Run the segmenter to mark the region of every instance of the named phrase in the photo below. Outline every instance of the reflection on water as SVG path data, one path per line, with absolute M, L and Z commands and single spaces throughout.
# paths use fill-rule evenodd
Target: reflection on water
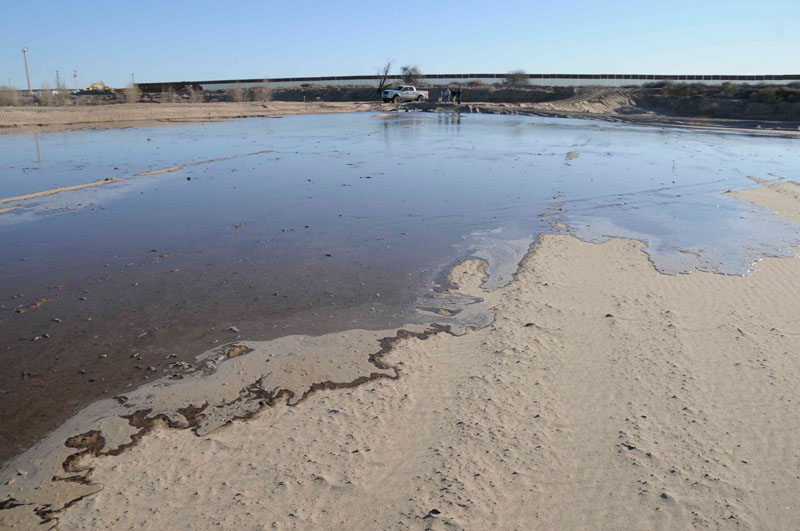
M 48 253 L 63 255 L 67 246 L 74 259 L 154 246 L 183 247 L 192 240 L 209 254 L 240 241 L 226 230 L 240 223 L 248 224 L 248 237 L 276 237 L 276 231 L 313 224 L 316 240 L 351 245 L 380 230 L 402 233 L 423 225 L 425 235 L 417 243 L 430 251 L 433 241 L 442 245 L 426 268 L 454 256 L 453 246 L 475 231 L 505 227 L 507 233 L 532 237 L 556 220 L 564 223 L 585 239 L 616 235 L 645 239 L 655 264 L 664 271 L 675 272 L 695 267 L 739 274 L 763 254 L 781 254 L 796 237 L 795 227 L 770 217 L 762 210 L 715 192 L 750 185 L 748 174 L 768 178 L 791 177 L 800 163 L 795 139 L 684 131 L 555 119 L 446 114 L 400 113 L 375 115 L 306 116 L 120 130 L 41 134 L 0 137 L 4 163 L 0 197 L 114 177 L 131 178 L 124 183 L 41 199 L 30 208 L 3 215 L 5 249 L 25 247 L 25 241 L 49 241 Z M 129 177 L 142 171 L 215 158 L 233 157 L 264 150 L 272 151 L 148 177 Z M 345 222 L 353 223 L 346 235 L 330 233 Z M 681 251 L 702 248 L 702 257 Z

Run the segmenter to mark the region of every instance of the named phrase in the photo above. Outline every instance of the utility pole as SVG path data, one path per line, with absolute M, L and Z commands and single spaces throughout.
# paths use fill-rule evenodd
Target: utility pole
M 30 78 L 27 57 L 28 48 L 27 47 L 23 47 L 22 52 L 23 53 L 27 79 L 29 94 L 32 95 L 32 91 Z
M 60 89 L 60 83 L 59 70 L 57 70 L 55 71 L 56 75 L 56 89 Z
M 131 81 L 134 86 L 135 84 L 135 82 L 134 73 L 131 73 Z
M 77 70 L 73 70 L 73 76 L 74 80 L 75 90 L 78 90 L 77 74 Z

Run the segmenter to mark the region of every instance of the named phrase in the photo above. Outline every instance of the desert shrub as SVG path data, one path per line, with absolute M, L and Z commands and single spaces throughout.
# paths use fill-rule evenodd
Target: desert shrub
M 203 103 L 205 95 L 202 88 L 189 87 L 188 90 L 189 101 L 192 103 Z
M 758 101 L 762 103 L 773 103 L 779 101 L 778 93 L 777 89 L 773 86 L 766 86 L 766 87 L 759 89 L 756 93 Z
M 161 99 L 162 103 L 176 103 L 178 99 L 178 96 L 175 90 L 170 86 L 166 91 L 162 92 Z
M 468 82 L 465 84 L 469 87 L 474 88 L 481 88 L 485 86 L 484 82 L 480 80 L 472 80 Z
M 795 88 L 800 89 L 800 81 L 794 81 L 787 84 L 787 86 L 791 88 Z
M 670 83 L 666 81 L 655 81 L 653 82 L 649 82 L 642 84 L 643 88 L 663 88 Z
M 248 90 L 248 100 L 252 101 L 261 102 L 267 102 L 271 100 L 272 96 L 272 89 L 268 86 L 268 82 L 265 78 L 263 85 L 252 87 Z
M 667 83 L 662 87 L 662 92 L 665 97 L 688 98 L 692 97 L 695 93 L 694 89 L 691 85 L 684 83 L 673 84 L 671 83 Z
M 20 99 L 16 88 L 9 86 L 0 86 L 0 106 L 15 106 L 19 105 Z
M 782 86 L 777 88 L 776 94 L 777 98 L 781 101 L 792 103 L 800 102 L 800 87 L 796 88 L 786 86 Z
M 422 76 L 420 69 L 416 66 L 410 65 L 405 66 L 401 67 L 401 73 L 402 79 L 405 84 L 414 85 L 417 83 Z
M 237 84 L 236 86 L 231 88 L 226 91 L 226 99 L 230 102 L 241 102 L 244 100 L 245 92 L 241 85 Z
M 724 82 L 721 86 L 721 92 L 720 90 L 721 95 L 727 98 L 733 98 L 737 96 L 739 91 L 738 87 L 732 83 L 728 82 Z
M 71 97 L 69 89 L 67 87 L 65 82 L 57 79 L 56 88 L 52 93 L 53 105 L 60 106 L 67 105 L 71 104 Z
M 43 83 L 35 98 L 36 103 L 40 105 L 47 106 L 52 106 L 54 103 L 53 91 L 48 83 Z
M 521 69 L 517 69 L 508 73 L 504 81 L 505 85 L 516 86 L 523 86 L 529 84 L 529 79 L 528 75 L 525 71 Z
M 126 103 L 135 103 L 139 101 L 141 96 L 141 92 L 138 86 L 132 83 L 125 89 L 125 99 Z

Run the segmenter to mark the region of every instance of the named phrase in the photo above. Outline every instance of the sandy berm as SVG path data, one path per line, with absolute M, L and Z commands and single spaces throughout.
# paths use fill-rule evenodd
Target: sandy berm
M 388 529 L 800 529 L 800 258 L 767 258 L 744 277 L 699 272 L 670 276 L 658 273 L 649 262 L 642 243 L 621 238 L 594 245 L 565 234 L 542 235 L 510 284 L 487 294 L 481 290 L 483 263 L 473 260 L 460 264 L 450 275 L 461 292 L 483 297 L 496 313 L 493 325 L 458 336 L 441 333 L 422 339 L 410 337 L 396 343 L 383 360 L 397 368 L 399 379 L 379 378 L 353 388 L 322 391 L 293 407 L 278 405 L 199 437 L 187 429 L 157 428 L 119 456 L 83 458 L 81 464 L 92 468 L 91 481 L 103 488 L 56 515 L 59 529 L 99 528 Z M 800 201 L 781 203 L 783 216 L 800 214 Z M 797 184 L 783 183 L 774 187 L 797 191 Z

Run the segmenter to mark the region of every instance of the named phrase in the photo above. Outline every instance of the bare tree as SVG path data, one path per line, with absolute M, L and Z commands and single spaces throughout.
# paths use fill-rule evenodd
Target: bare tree
M 518 69 L 512 71 L 508 73 L 505 79 L 505 84 L 513 86 L 520 86 L 527 85 L 529 81 L 528 74 L 524 71 L 526 70 Z
M 384 89 L 386 85 L 388 76 L 392 65 L 392 60 L 387 60 L 384 66 L 378 70 L 379 84 L 377 90 L 378 94 L 381 94 Z
M 400 68 L 403 81 L 406 84 L 415 85 L 422 76 L 420 69 L 417 66 L 407 65 Z

